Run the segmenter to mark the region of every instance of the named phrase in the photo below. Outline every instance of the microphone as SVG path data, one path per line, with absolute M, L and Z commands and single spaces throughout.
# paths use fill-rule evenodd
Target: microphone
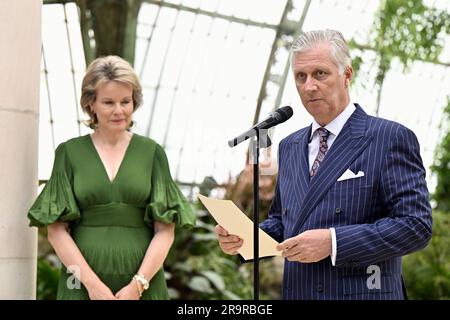
M 273 112 L 264 120 L 260 122 L 255 125 L 249 130 L 245 132 L 237 137 L 228 141 L 228 146 L 233 147 L 246 140 L 256 135 L 256 129 L 260 130 L 263 129 L 268 129 L 279 124 L 284 122 L 290 118 L 291 118 L 293 114 L 293 109 L 289 106 L 285 106 L 278 109 Z

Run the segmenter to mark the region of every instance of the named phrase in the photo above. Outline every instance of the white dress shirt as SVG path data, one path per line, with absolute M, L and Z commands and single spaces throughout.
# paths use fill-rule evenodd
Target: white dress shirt
M 345 124 L 356 109 L 355 105 L 351 101 L 346 107 L 337 117 L 324 127 L 326 129 L 330 132 L 330 134 L 327 140 L 328 149 L 329 150 Z M 319 151 L 320 137 L 316 130 L 322 126 L 314 120 L 312 126 L 310 141 L 308 146 L 309 158 L 309 169 L 310 171 Z M 334 228 L 330 228 L 332 240 L 332 253 L 331 255 L 332 265 L 335 266 L 336 257 L 337 253 L 337 245 L 335 229 Z

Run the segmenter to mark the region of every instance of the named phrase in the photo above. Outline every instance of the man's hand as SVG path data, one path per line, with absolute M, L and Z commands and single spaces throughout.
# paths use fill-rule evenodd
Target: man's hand
M 219 242 L 219 244 L 223 252 L 230 255 L 235 255 L 238 253 L 237 250 L 242 247 L 243 243 L 243 239 L 242 239 L 235 235 L 230 235 L 227 230 L 220 226 L 221 225 L 216 225 L 215 230 L 215 232 Z
M 317 229 L 306 231 L 294 237 L 285 240 L 277 246 L 277 250 L 283 251 L 282 255 L 290 261 L 296 261 L 304 263 L 310 263 L 317 262 L 331 255 L 332 249 L 331 231 L 328 229 Z

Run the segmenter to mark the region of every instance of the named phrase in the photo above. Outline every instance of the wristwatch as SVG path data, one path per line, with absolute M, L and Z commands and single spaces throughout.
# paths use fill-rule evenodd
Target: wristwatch
M 133 280 L 138 281 L 142 286 L 144 290 L 147 290 L 149 287 L 149 282 L 143 275 L 138 273 L 133 278 Z

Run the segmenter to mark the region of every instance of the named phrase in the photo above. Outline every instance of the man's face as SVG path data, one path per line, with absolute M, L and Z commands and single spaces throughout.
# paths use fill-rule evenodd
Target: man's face
M 340 114 L 349 103 L 348 87 L 353 73 L 351 66 L 347 68 L 341 76 L 338 67 L 332 58 L 330 52 L 329 43 L 325 43 L 300 53 L 294 53 L 292 65 L 296 86 L 300 96 L 302 103 L 308 111 L 320 125 L 325 126 Z

